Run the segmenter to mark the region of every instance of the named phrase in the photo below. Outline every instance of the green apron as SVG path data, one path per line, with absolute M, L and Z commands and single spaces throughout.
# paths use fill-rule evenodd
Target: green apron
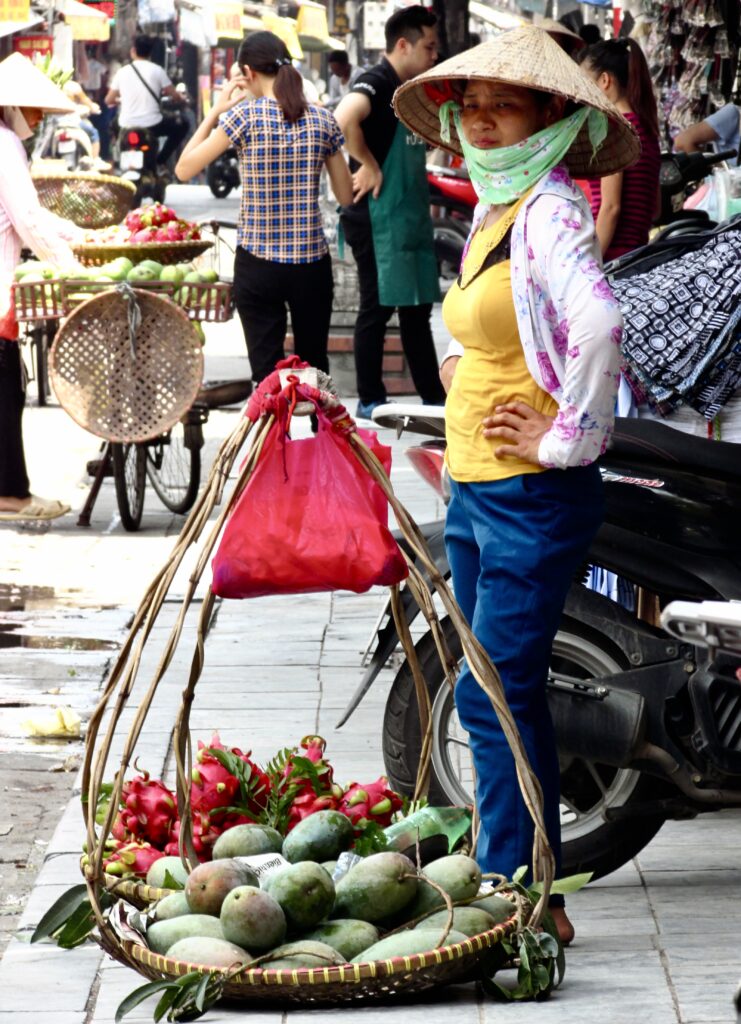
M 383 185 L 378 199 L 369 196 L 369 207 L 377 272 L 380 304 L 386 306 L 411 306 L 432 303 L 440 300 L 438 269 L 434 249 L 433 230 L 430 215 L 430 201 L 426 178 L 426 146 L 399 122 L 391 147 L 382 167 Z

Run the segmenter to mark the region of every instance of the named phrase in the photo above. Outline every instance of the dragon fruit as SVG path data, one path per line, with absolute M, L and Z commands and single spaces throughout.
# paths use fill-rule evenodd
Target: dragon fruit
M 402 799 L 397 793 L 388 788 L 388 779 L 382 775 L 375 782 L 366 784 L 350 783 L 338 804 L 338 809 L 352 821 L 357 830 L 362 831 L 363 826 L 372 821 L 384 828 L 390 825 L 394 813 L 402 807 Z
M 333 782 L 333 768 L 324 757 L 326 742 L 321 736 L 308 735 L 300 741 L 300 751 L 298 747 L 287 759 L 282 771 L 281 787 L 286 793 L 293 789 L 294 793 L 284 826 L 286 834 L 304 818 L 320 810 L 336 809 L 343 790 Z M 312 763 L 310 769 L 300 763 L 302 758 Z
M 172 827 L 178 816 L 176 800 L 171 791 L 159 780 L 152 780 L 149 773 L 145 772 L 124 784 L 122 791 L 122 806 L 112 828 L 112 835 L 122 843 L 133 837 L 144 840 L 159 848 L 166 843 Z
M 148 842 L 133 841 L 126 843 L 117 843 L 117 849 L 103 861 L 106 873 L 122 877 L 134 876 L 140 878 L 145 878 L 152 864 L 159 859 L 164 856 L 164 852 L 157 849 Z
M 222 828 L 213 824 L 209 815 L 198 812 L 193 814 L 192 836 L 194 849 L 200 861 L 211 860 L 213 844 L 222 832 Z M 174 824 L 167 844 L 164 848 L 164 853 L 169 856 L 179 856 L 179 840 L 181 823 L 178 819 Z
M 245 753 L 237 748 L 226 749 L 221 742 L 219 735 L 215 732 L 208 747 L 200 740 L 198 745 L 197 764 L 192 771 L 191 806 L 194 813 L 206 814 L 218 819 L 221 826 L 226 827 L 257 820 L 267 803 L 270 786 L 269 777 L 251 759 L 249 751 Z M 212 750 L 224 751 L 237 758 L 250 768 L 249 795 L 243 807 L 240 781 L 213 755 Z M 226 808 L 239 806 L 239 811 L 227 814 Z

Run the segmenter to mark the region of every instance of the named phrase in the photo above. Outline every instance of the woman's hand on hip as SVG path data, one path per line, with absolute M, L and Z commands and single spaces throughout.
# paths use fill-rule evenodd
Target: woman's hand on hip
M 524 402 L 514 402 L 495 407 L 494 414 L 483 419 L 483 432 L 485 437 L 491 439 L 501 439 L 504 443 L 494 448 L 494 454 L 496 458 L 516 457 L 539 466 L 538 453 L 541 438 L 552 428 L 553 418 L 538 412 Z
M 376 163 L 375 167 L 364 162 L 357 171 L 352 175 L 353 195 L 353 201 L 356 203 L 370 192 L 376 200 L 380 193 L 383 182 L 383 175 L 381 170 Z

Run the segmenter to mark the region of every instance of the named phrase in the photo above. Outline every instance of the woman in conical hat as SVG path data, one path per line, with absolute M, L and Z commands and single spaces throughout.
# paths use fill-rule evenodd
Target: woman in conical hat
M 509 702 L 543 792 L 548 835 L 560 868 L 559 764 L 545 693 L 551 646 L 573 574 L 583 562 L 602 517 L 601 480 L 594 462 L 603 450 L 612 427 L 623 320 L 603 272 L 589 204 L 570 177 L 607 175 L 633 162 L 640 152 L 637 138 L 621 114 L 545 32 L 529 26 L 508 32 L 449 60 L 398 88 L 393 102 L 399 119 L 428 142 L 464 156 L 480 201 L 458 279 L 445 298 L 443 316 L 454 341 L 440 373 L 446 386 L 447 465 L 452 483 L 445 535 L 456 597 L 475 634 L 499 670 Z M 509 875 L 532 860 L 533 826 L 518 787 L 514 761 L 487 697 L 465 665 L 455 688 L 459 719 L 468 732 L 477 778 L 477 801 L 482 824 L 477 854 L 483 869 Z M 561 897 L 552 897 L 552 909 L 564 941 L 574 936 Z
M 61 268 L 72 268 L 78 265 L 67 240 L 79 236 L 77 228 L 41 208 L 29 170 L 22 140 L 30 138 L 45 112 L 69 113 L 75 106 L 57 86 L 21 54 L 14 54 L 0 63 L 0 243 L 0 523 L 55 518 L 70 510 L 63 502 L 32 496 L 26 470 L 22 434 L 22 413 L 25 402 L 25 391 L 18 342 L 18 326 L 14 316 L 11 287 L 23 244 L 31 248 L 40 259 Z

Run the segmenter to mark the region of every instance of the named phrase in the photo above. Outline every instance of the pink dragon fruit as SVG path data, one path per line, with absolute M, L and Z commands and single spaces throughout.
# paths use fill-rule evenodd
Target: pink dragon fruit
M 191 805 L 194 812 L 204 813 L 218 819 L 221 826 L 226 827 L 256 820 L 266 805 L 270 788 L 270 779 L 251 759 L 249 751 L 245 753 L 237 748 L 226 749 L 221 742 L 219 735 L 215 732 L 208 746 L 200 740 L 196 766 L 192 772 Z M 225 751 L 237 757 L 250 767 L 250 796 L 245 806 L 241 807 L 241 793 L 239 780 L 210 753 L 210 749 Z M 225 809 L 239 805 L 239 811 L 227 814 Z
M 333 810 L 338 808 L 338 797 L 332 792 L 318 796 L 310 786 L 294 799 L 290 808 L 286 825 L 286 833 L 290 831 L 303 819 L 321 810 Z
M 122 877 L 134 876 L 140 878 L 145 878 L 152 864 L 164 856 L 164 852 L 157 849 L 147 842 L 132 841 L 127 843 L 117 843 L 117 849 L 103 861 L 106 873 Z
M 346 789 L 338 805 L 338 809 L 350 818 L 357 830 L 362 831 L 363 826 L 372 821 L 384 828 L 390 824 L 394 813 L 402 807 L 402 799 L 397 793 L 388 788 L 388 779 L 382 775 L 375 782 L 362 785 L 351 783 Z
M 300 741 L 301 750 L 296 750 L 292 756 L 288 758 L 282 772 L 282 783 L 285 789 L 292 785 L 297 790 L 290 807 L 285 825 L 286 832 L 290 831 L 300 821 L 319 810 L 336 809 L 343 790 L 333 782 L 333 768 L 324 757 L 326 742 L 321 736 L 308 735 Z M 315 774 L 304 770 L 296 761 L 300 756 L 312 762 Z
M 166 842 L 172 827 L 178 816 L 176 800 L 171 791 L 159 780 L 152 780 L 148 772 L 144 773 L 125 783 L 122 790 L 122 806 L 112 828 L 112 836 L 122 842 L 132 837 L 145 840 L 160 849 Z
M 201 862 L 211 860 L 213 844 L 222 832 L 222 828 L 213 824 L 208 814 L 204 814 L 196 812 L 193 819 L 192 833 L 194 849 Z M 169 856 L 179 856 L 179 840 L 181 823 L 178 819 L 174 824 L 167 844 L 164 848 L 164 853 Z

